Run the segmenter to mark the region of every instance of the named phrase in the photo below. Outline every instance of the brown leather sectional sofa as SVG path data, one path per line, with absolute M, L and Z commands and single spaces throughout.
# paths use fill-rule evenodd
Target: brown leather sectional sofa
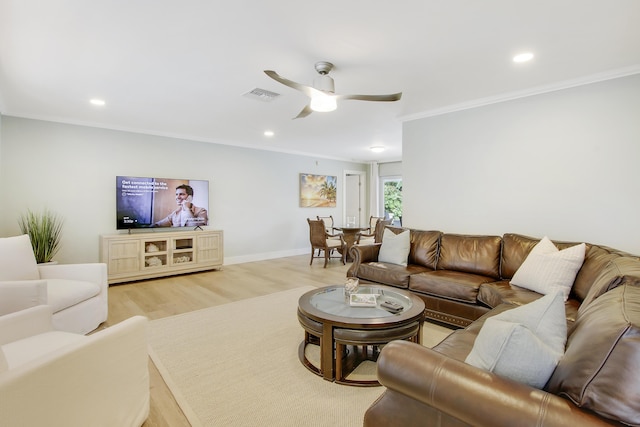
M 566 307 L 568 335 L 565 355 L 542 391 L 463 363 L 487 318 L 539 298 L 540 294 L 510 285 L 509 280 L 539 239 L 513 234 L 499 236 L 463 236 L 431 231 L 411 230 L 411 251 L 407 267 L 377 263 L 375 246 L 355 247 L 352 253 L 356 260 L 347 274 L 367 280 L 405 288 L 423 298 L 427 304 L 428 316 L 439 321 L 466 327 L 455 331 L 433 349 L 407 342 L 395 341 L 384 347 L 378 360 L 378 380 L 387 388 L 383 394 L 365 413 L 364 426 L 568 426 L 640 425 L 640 283 L 640 259 L 636 256 L 602 246 L 588 244 L 584 263 L 576 278 Z M 553 242 L 561 249 L 579 243 Z
M 354 261 L 347 273 L 347 277 L 357 277 L 363 280 L 406 289 L 424 299 L 427 318 L 458 327 L 465 327 L 501 303 L 508 302 L 519 305 L 533 301 L 541 296 L 536 292 L 510 285 L 509 281 L 540 239 L 512 233 L 499 236 L 449 234 L 438 231 L 411 230 L 411 243 L 407 266 L 377 262 L 380 245 L 354 246 L 351 251 Z M 618 262 L 637 266 L 638 257 L 618 250 L 588 243 L 585 260 L 576 278 L 567 305 L 567 318 L 574 321 L 580 304 L 587 298 L 594 284 L 598 285 L 593 292 L 601 292 L 601 283 L 596 283 L 598 277 L 611 260 L 621 258 Z M 554 242 L 560 250 L 583 242 Z M 387 227 L 396 233 L 403 229 Z

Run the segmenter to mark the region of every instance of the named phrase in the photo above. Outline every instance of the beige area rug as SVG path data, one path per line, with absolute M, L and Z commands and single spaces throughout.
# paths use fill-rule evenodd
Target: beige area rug
M 298 359 L 298 347 L 304 335 L 296 316 L 298 298 L 314 287 L 303 287 L 161 319 L 150 322 L 150 355 L 192 426 L 250 426 L 267 425 L 290 426 L 361 426 L 365 411 L 383 391 L 384 387 L 354 387 L 335 384 L 324 380 L 307 370 Z M 431 340 L 424 345 L 431 345 L 450 332 L 445 328 L 435 332 L 428 325 L 429 333 L 423 334 Z M 355 375 L 375 373 L 375 363 L 366 367 Z

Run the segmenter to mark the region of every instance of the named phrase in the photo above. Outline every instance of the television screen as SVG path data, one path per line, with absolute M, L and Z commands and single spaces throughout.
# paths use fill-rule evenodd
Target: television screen
M 208 225 L 208 201 L 209 196 L 208 181 L 202 180 L 116 176 L 116 205 L 117 229 L 147 228 L 156 227 L 194 227 Z

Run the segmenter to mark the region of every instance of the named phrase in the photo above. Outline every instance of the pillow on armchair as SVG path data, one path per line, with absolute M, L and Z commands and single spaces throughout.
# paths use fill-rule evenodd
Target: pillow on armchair
M 28 235 L 24 234 L 19 236 L 0 238 L 0 281 L 32 280 L 36 280 L 40 279 L 37 263 L 34 255 L 30 240 Z

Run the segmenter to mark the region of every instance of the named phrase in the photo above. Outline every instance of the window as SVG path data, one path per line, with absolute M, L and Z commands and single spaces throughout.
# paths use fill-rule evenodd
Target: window
M 384 177 L 381 179 L 383 192 L 383 202 L 385 217 L 393 220 L 392 225 L 397 226 L 402 226 L 402 177 Z

